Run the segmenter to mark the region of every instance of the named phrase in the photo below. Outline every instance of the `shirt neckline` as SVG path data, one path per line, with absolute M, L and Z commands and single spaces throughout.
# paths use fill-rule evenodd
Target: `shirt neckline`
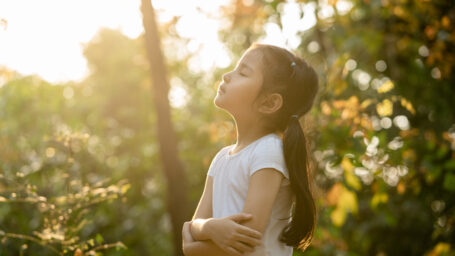
M 230 154 L 231 149 L 236 145 L 234 144 L 233 144 L 229 146 L 228 147 L 226 155 L 227 158 L 232 158 L 237 156 L 248 149 L 249 148 L 253 145 L 257 143 L 259 141 L 266 137 L 268 137 L 275 134 L 276 133 L 270 133 L 268 134 L 263 136 L 257 139 L 246 146 L 239 151 L 233 154 Z

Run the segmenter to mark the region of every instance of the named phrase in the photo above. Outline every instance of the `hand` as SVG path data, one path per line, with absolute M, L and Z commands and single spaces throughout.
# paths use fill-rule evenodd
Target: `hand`
M 207 222 L 207 231 L 212 241 L 219 247 L 226 252 L 232 255 L 241 255 L 246 252 L 250 252 L 254 251 L 254 247 L 261 244 L 262 233 L 238 223 L 252 218 L 252 214 L 241 213 L 222 218 L 214 218 Z
M 189 244 L 195 241 L 192 236 L 190 231 L 191 225 L 191 221 L 187 221 L 189 222 L 184 222 L 184 224 L 182 230 L 182 236 L 183 244 L 182 246 L 184 254 L 186 254 L 185 252 Z

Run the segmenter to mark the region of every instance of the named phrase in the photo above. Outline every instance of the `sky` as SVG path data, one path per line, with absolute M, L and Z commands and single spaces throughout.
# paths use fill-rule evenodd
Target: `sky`
M 7 20 L 7 29 L 0 29 L 0 64 L 24 74 L 36 73 L 50 82 L 56 82 L 70 80 L 80 80 L 88 73 L 86 62 L 82 54 L 82 43 L 88 42 L 96 33 L 100 27 L 119 28 L 123 33 L 132 38 L 136 37 L 142 32 L 141 17 L 139 10 L 139 0 L 48 0 L 1 0 L 0 5 L 0 17 Z
M 0 66 L 5 66 L 24 75 L 37 74 L 47 81 L 54 83 L 64 82 L 69 80 L 78 81 L 83 80 L 88 74 L 87 63 L 82 54 L 83 44 L 91 40 L 101 27 L 117 29 L 130 38 L 135 38 L 143 32 L 142 21 L 142 16 L 140 12 L 140 0 L 1 0 L 0 5 L 0 19 L 7 19 L 7 26 L 0 26 Z M 157 12 L 158 22 L 165 22 L 177 15 L 182 17 L 177 25 L 177 31 L 181 36 L 193 39 L 194 45 L 202 46 L 197 63 L 198 68 L 205 70 L 211 67 L 227 67 L 231 61 L 227 55 L 223 43 L 218 40 L 217 33 L 222 21 L 204 15 L 197 11 L 197 7 L 207 13 L 217 13 L 223 5 L 231 4 L 231 0 L 153 0 L 153 5 Z M 260 41 L 293 49 L 300 43 L 300 39 L 296 36 L 296 32 L 307 30 L 315 24 L 314 7 L 311 3 L 304 6 L 306 15 L 301 19 L 295 2 L 290 1 L 283 6 L 284 10 L 282 21 L 285 29 L 281 31 L 276 24 L 267 23 L 264 28 L 267 35 Z M 325 15 L 330 15 L 330 8 L 325 10 Z M 214 56 L 214 52 L 221 53 Z

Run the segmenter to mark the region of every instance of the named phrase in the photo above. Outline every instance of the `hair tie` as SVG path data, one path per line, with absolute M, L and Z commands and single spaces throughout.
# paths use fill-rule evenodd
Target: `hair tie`
M 296 67 L 295 69 L 296 65 L 296 62 L 292 60 L 291 64 L 290 64 L 292 72 L 290 76 L 290 77 L 294 77 L 296 73 Z

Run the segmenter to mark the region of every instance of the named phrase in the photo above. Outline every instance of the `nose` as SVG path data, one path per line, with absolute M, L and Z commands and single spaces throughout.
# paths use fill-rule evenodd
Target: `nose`
M 229 73 L 224 74 L 222 78 L 223 78 L 223 81 L 227 83 L 228 82 L 230 81 L 231 77 L 231 72 L 227 72 Z

